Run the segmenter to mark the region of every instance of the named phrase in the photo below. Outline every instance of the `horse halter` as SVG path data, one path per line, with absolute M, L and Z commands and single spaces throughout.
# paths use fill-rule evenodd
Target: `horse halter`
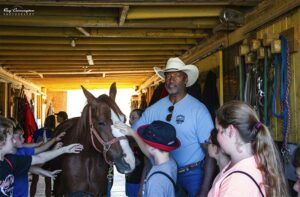
M 106 162 L 108 164 L 111 166 L 113 165 L 113 162 L 108 160 L 107 157 L 107 153 L 111 147 L 111 145 L 121 140 L 127 140 L 126 136 L 116 137 L 111 140 L 107 142 L 104 141 L 98 133 L 96 129 L 94 127 L 92 122 L 91 107 L 90 105 L 89 110 L 89 117 L 90 133 L 93 146 L 97 151 L 101 153 L 102 151 L 98 149 L 94 142 L 94 136 L 95 136 L 98 142 L 102 144 L 103 148 L 103 155 Z

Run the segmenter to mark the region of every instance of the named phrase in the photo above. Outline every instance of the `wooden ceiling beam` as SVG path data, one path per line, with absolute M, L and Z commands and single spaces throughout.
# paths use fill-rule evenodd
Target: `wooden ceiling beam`
M 66 84 L 70 84 L 77 89 L 79 89 L 81 85 L 89 87 L 91 83 L 97 83 L 100 87 L 103 82 L 105 82 L 105 83 L 109 81 L 113 82 L 117 82 L 119 84 L 125 83 L 130 84 L 132 89 L 134 86 L 135 82 L 141 82 L 151 75 L 151 73 L 146 73 L 146 75 L 141 73 L 133 74 L 123 74 L 117 73 L 119 74 L 104 74 L 82 75 L 47 75 L 43 78 L 42 78 L 37 75 L 19 75 L 22 77 L 27 78 L 31 81 L 35 82 L 35 83 L 48 88 L 48 86 L 52 84 L 54 85 L 56 82 L 56 89 L 57 88 L 64 88 L 62 89 L 67 90 L 70 88 L 66 88 Z M 66 78 L 69 78 L 69 80 L 65 81 Z M 56 80 L 54 81 L 51 79 L 55 78 Z M 139 80 L 134 80 L 139 77 Z M 125 78 L 123 80 L 119 79 L 121 78 Z M 61 84 L 59 87 L 57 84 Z M 78 78 L 82 80 L 77 80 Z
M 129 66 L 123 67 L 111 66 L 99 67 L 95 68 L 85 67 L 64 67 L 66 68 L 61 67 L 57 68 L 47 67 L 33 67 L 27 68 L 25 65 L 23 68 L 17 67 L 19 68 L 3 68 L 9 72 L 14 73 L 20 73 L 42 72 L 40 73 L 47 72 L 71 72 L 75 71 L 78 72 L 97 71 L 101 72 L 105 71 L 109 71 L 132 70 L 153 70 L 154 65 L 143 66 L 141 65 L 138 65 L 134 66 Z
M 175 29 L 160 29 L 162 30 L 154 29 L 108 29 L 90 28 L 91 37 L 112 38 L 116 38 L 120 37 L 125 38 L 203 38 L 208 36 L 208 33 L 202 30 Z M 32 28 L 26 27 L 16 27 L 2 26 L 0 29 L 0 36 L 22 36 L 53 37 L 72 37 L 70 38 L 79 37 L 86 37 L 73 28 L 44 28 L 30 27 Z
M 15 74 L 20 75 L 40 75 L 46 76 L 47 75 L 85 75 L 102 74 L 129 74 L 144 73 L 148 72 L 149 73 L 154 73 L 154 71 L 153 69 L 149 70 L 137 70 L 131 69 L 133 70 L 127 69 L 129 70 L 115 71 L 98 71 L 76 72 L 72 72 L 68 71 L 62 72 L 53 71 L 43 72 L 32 73 L 26 72 L 15 72 Z
M 25 70 L 27 69 L 19 70 L 6 70 L 9 72 L 13 74 L 26 73 L 35 73 L 39 74 L 40 73 L 57 72 L 108 72 L 113 70 L 110 68 L 92 69 L 86 68 L 88 69 L 56 69 L 52 70 L 48 69 L 35 69 Z M 126 68 L 114 68 L 113 71 L 125 71 L 132 70 L 145 71 L 152 70 L 152 72 L 154 72 L 153 67 L 148 67 L 142 68 L 138 67 L 128 67 Z
M 100 64 L 90 66 L 86 64 L 22 64 L 4 65 L 0 66 L 6 69 L 43 69 L 47 68 L 52 69 L 56 69 L 67 68 L 65 69 L 72 68 L 85 68 L 87 67 L 92 69 L 107 68 L 122 68 L 133 67 L 137 68 L 142 67 L 140 68 L 149 67 L 153 67 L 154 64 L 151 62 L 141 62 L 141 64 L 133 63 L 135 64 L 123 63 L 122 62 L 118 64 L 104 64 L 106 65 Z M 163 61 L 164 63 L 167 61 Z
M 27 37 L 7 36 L 1 36 L 0 39 L 0 44 L 48 44 L 52 45 L 57 44 L 66 45 L 70 46 L 71 41 L 74 40 L 76 45 L 75 47 L 79 45 L 120 45 L 125 44 L 136 45 L 151 44 L 149 45 L 162 44 L 191 44 L 196 45 L 197 43 L 198 42 L 194 39 L 176 38 L 158 38 L 154 39 L 140 38 L 63 38 L 59 37 L 55 38 L 51 37 Z
M 196 29 L 208 29 L 212 28 L 219 23 L 219 19 L 216 17 L 205 17 L 201 18 L 186 18 L 166 19 L 161 19 L 157 20 L 157 19 L 136 20 L 127 20 L 125 24 L 121 27 L 128 28 L 175 28 Z
M 51 84 L 55 85 L 59 88 L 60 87 L 56 85 L 58 84 L 62 84 L 63 87 L 66 84 L 72 84 L 73 82 L 73 85 L 77 86 L 77 89 L 81 87 L 79 86 L 85 84 L 87 85 L 92 82 L 100 84 L 105 81 L 107 81 L 105 83 L 110 80 L 115 79 L 113 80 L 117 80 L 118 85 L 119 84 L 123 82 L 130 83 L 132 86 L 130 87 L 133 87 L 134 81 L 141 82 L 151 75 L 151 73 L 147 74 L 148 75 L 137 74 L 133 76 L 129 76 L 128 74 L 110 74 L 103 78 L 103 75 L 99 74 L 96 76 L 90 76 L 87 78 L 84 76 L 80 76 L 72 75 L 69 77 L 73 79 L 71 80 L 67 80 L 67 79 L 64 75 L 58 76 L 46 77 L 43 79 L 39 78 L 39 77 L 33 80 L 30 79 L 32 78 L 28 78 L 32 81 L 33 81 L 38 84 L 47 84 L 47 85 Z M 140 78 L 136 78 L 137 75 Z
M 63 85 L 67 84 L 71 84 L 73 83 L 79 87 L 76 88 L 80 87 L 81 84 L 92 82 L 96 82 L 100 84 L 102 79 L 103 80 L 117 79 L 117 82 L 126 82 L 131 81 L 131 85 L 133 85 L 134 79 L 139 82 L 145 80 L 150 75 L 151 77 L 151 73 L 148 74 L 143 76 L 142 73 L 140 74 L 135 74 L 137 75 L 132 76 L 128 74 L 114 74 L 106 75 L 107 77 L 106 79 L 101 76 L 103 75 L 99 74 L 98 73 L 97 77 L 89 76 L 89 78 L 87 78 L 83 76 L 70 75 L 70 76 L 72 79 L 73 80 L 68 80 L 68 78 L 61 76 L 52 76 L 51 78 L 47 77 L 45 77 L 45 79 L 38 78 L 33 81 L 38 84 L 44 83 L 42 84 L 52 84 L 57 86 L 57 84 L 61 84 Z M 141 78 L 136 78 L 133 76 L 139 76 Z M 127 75 L 128 77 L 129 78 L 133 80 L 133 81 L 127 79 Z
M 0 50 L 39 50 L 37 51 L 44 50 L 42 51 L 63 50 L 76 51 L 80 50 L 89 51 L 102 50 L 106 51 L 123 50 L 138 50 L 138 51 L 142 50 L 146 51 L 147 50 L 186 50 L 192 47 L 190 46 L 192 45 L 107 45 L 109 46 L 103 45 L 83 45 L 74 47 L 61 45 L 29 45 L 25 44 L 21 45 L 15 44 L 11 44 L 9 45 L 0 45 Z
M 122 26 L 117 22 L 115 18 L 105 18 L 89 17 L 87 18 L 75 16 L 74 17 L 64 16 L 33 16 L 28 17 L 10 16 L 0 16 L 0 25 L 15 26 L 46 27 L 80 27 L 109 28 L 107 27 L 114 28 L 120 27 L 127 28 L 181 28 L 196 29 L 194 28 L 202 29 L 211 28 L 215 26 L 219 21 L 217 17 L 190 18 L 186 18 L 182 19 L 178 18 L 169 20 L 171 19 L 149 20 L 151 19 L 143 20 L 127 20 Z
M 42 6 L 32 5 L 34 6 L 18 8 L 20 9 L 24 9 L 33 10 L 34 12 L 32 16 L 32 17 L 39 16 L 56 16 L 65 17 L 63 16 L 72 17 L 89 17 L 108 18 L 113 18 L 118 17 L 118 13 L 119 9 L 117 7 L 113 7 L 109 8 L 109 7 L 104 8 L 98 7 L 99 8 L 87 7 L 66 7 L 46 6 Z M 1 5 L 1 2 L 0 4 L 0 9 L 4 11 L 13 9 L 15 5 L 9 6 Z M 31 16 L 29 16 L 25 16 L 25 18 L 29 17 L 30 20 Z
M 202 30 L 198 30 L 178 29 L 160 29 L 162 30 L 154 29 L 114 29 L 116 30 L 110 29 L 105 29 L 93 28 L 92 30 L 91 28 L 92 35 L 95 37 L 124 37 L 122 38 L 134 37 L 141 38 L 139 37 L 146 38 L 204 38 L 208 36 L 208 33 Z
M 80 56 L 0 56 L 0 60 L 41 60 L 45 61 L 50 60 L 79 60 L 86 61 L 86 56 L 84 55 Z M 124 60 L 135 60 L 139 61 L 158 60 L 165 60 L 169 58 L 169 56 L 159 56 L 155 55 L 157 56 L 120 56 L 122 57 L 114 56 L 92 56 L 94 61 L 97 60 L 109 60 L 113 61 L 115 60 L 119 61 Z
M 47 55 L 48 56 L 72 56 L 92 54 L 94 56 L 99 55 L 120 56 L 128 56 L 133 55 L 137 56 L 142 55 L 140 56 L 147 55 L 159 55 L 176 56 L 180 55 L 184 51 L 180 50 L 163 50 L 159 51 L 155 50 L 139 51 L 122 51 L 118 50 L 110 51 L 90 51 L 92 52 L 86 51 L 63 51 L 59 50 L 55 51 L 39 51 L 25 50 L 27 51 L 21 50 L 9 50 L 11 51 L 5 50 L 0 50 L 0 55 L 9 56 L 21 55 L 38 56 L 42 55 L 43 56 Z
M 175 28 L 196 29 L 208 29 L 212 28 L 219 23 L 219 19 L 216 17 L 205 17 L 201 18 L 186 18 L 166 19 L 162 19 L 156 20 L 158 19 L 134 20 L 127 20 L 125 24 L 121 27 L 128 28 Z
M 130 11 L 128 13 L 127 18 L 128 20 L 137 19 L 150 19 L 171 18 L 184 18 L 203 17 L 215 17 L 219 16 L 224 7 L 220 6 L 185 6 L 175 7 L 167 6 L 163 7 L 151 6 L 144 7 L 140 6 L 141 7 L 131 7 Z
M 126 78 L 126 81 L 131 80 L 133 80 L 138 77 L 142 77 L 145 76 L 145 74 L 141 73 L 135 73 L 131 74 L 125 73 L 124 74 L 120 73 L 112 73 L 106 74 L 100 73 L 98 74 L 90 74 L 72 75 L 68 74 L 54 75 L 45 75 L 44 78 L 49 78 L 49 79 L 53 78 L 60 79 L 70 78 L 72 80 L 78 78 L 78 77 L 85 78 L 95 77 L 107 79 L 114 79 L 119 82 L 119 78 Z M 38 75 L 18 75 L 23 77 L 25 76 L 30 79 L 33 78 L 42 78 Z M 77 82 L 79 87 L 83 82 Z M 151 75 L 152 73 L 148 72 L 150 73 L 146 73 L 146 75 Z M 64 86 L 64 83 L 63 84 Z
M 181 1 L 167 0 L 158 0 L 160 1 L 154 0 L 147 1 L 127 0 L 111 0 L 107 1 L 91 0 L 76 0 L 78 1 L 70 0 L 66 0 L 62 1 L 52 0 L 9 0 L 0 2 L 0 4 L 5 5 L 12 5 L 35 6 L 43 6 L 62 7 L 60 6 L 67 7 L 121 7 L 125 5 L 136 6 L 142 6 L 165 5 L 173 5 L 177 6 L 182 5 L 229 5 L 250 6 L 254 6 L 261 1 L 259 0 L 229 0 L 231 1 L 225 0 L 185 0 Z
M 142 66 L 126 66 L 126 67 L 105 67 L 89 68 L 91 67 L 84 68 L 80 67 L 74 68 L 65 67 L 67 68 L 56 68 L 54 69 L 50 67 L 51 68 L 37 68 L 39 67 L 27 69 L 26 67 L 22 68 L 14 68 L 8 69 L 4 68 L 8 71 L 12 73 L 24 73 L 35 72 L 39 73 L 48 72 L 85 72 L 89 71 L 96 72 L 105 72 L 112 71 L 112 68 L 113 68 L 113 71 L 117 71 L 136 70 L 152 70 L 153 72 L 153 66 L 146 66 L 148 67 Z
M 58 61 L 53 60 L 51 61 L 29 60 L 19 60 L 15 61 L 14 60 L 10 61 L 1 61 L 0 63 L 8 65 L 12 65 L 16 64 L 21 65 L 37 65 L 35 64 L 41 65 L 43 64 L 48 65 L 65 64 L 69 65 L 76 64 L 83 65 L 87 65 L 87 61 L 78 61 L 80 60 L 75 61 L 69 60 L 71 61 L 66 60 L 64 61 L 56 60 Z M 118 60 L 110 61 L 105 61 L 97 60 L 99 61 L 94 61 L 95 65 L 106 65 L 121 64 L 125 65 L 126 64 L 134 65 L 135 64 L 142 64 L 140 65 L 147 64 L 159 64 L 164 62 L 166 61 L 132 61 L 134 60 L 128 61 L 123 61 L 125 60 L 117 61 Z
M 28 16 L 24 17 L 16 16 L 1 16 L 0 19 L 0 24 L 2 25 L 15 26 L 20 26 L 41 27 L 97 27 L 101 28 L 106 27 L 118 27 L 118 24 L 115 18 L 110 18 L 104 17 L 100 18 L 96 17 L 90 17 L 68 16 Z

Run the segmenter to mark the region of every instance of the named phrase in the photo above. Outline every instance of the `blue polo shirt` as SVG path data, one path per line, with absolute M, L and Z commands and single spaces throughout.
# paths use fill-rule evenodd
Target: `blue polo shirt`
M 140 126 L 145 124 L 149 124 L 156 120 L 159 120 L 167 122 L 171 124 L 175 127 L 177 136 L 181 142 L 181 146 L 177 149 L 171 152 L 172 156 L 176 162 L 179 168 L 202 160 L 204 159 L 205 155 L 200 145 L 202 143 L 209 138 L 211 131 L 214 127 L 210 114 L 205 105 L 192 96 L 188 94 L 174 105 L 174 109 L 172 113 L 172 118 L 170 122 L 166 121 L 167 115 L 171 113 L 168 110 L 168 108 L 173 105 L 170 100 L 168 96 L 160 100 L 145 110 L 141 118 L 133 125 L 133 128 L 136 129 Z

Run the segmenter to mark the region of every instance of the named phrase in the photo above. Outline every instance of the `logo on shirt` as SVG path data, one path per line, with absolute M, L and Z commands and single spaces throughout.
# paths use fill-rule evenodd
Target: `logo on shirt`
M 0 181 L 0 190 L 3 195 L 8 196 L 12 196 L 13 191 L 14 177 L 12 174 L 10 174 L 4 179 L 6 180 Z
M 177 115 L 176 118 L 176 123 L 178 124 L 182 124 L 184 122 L 185 118 L 185 116 L 181 115 Z

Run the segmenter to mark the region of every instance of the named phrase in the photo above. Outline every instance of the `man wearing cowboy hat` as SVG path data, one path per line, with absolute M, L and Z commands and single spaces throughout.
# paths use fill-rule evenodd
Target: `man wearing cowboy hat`
M 177 135 L 182 145 L 177 149 L 171 152 L 172 157 L 174 158 L 178 166 L 178 180 L 182 187 L 187 190 L 190 196 L 195 196 L 198 194 L 202 196 L 206 196 L 213 178 L 214 168 L 207 167 L 214 161 L 210 158 L 206 157 L 200 145 L 202 143 L 209 138 L 210 132 L 214 127 L 210 114 L 205 105 L 187 93 L 187 88 L 195 83 L 199 74 L 198 68 L 193 65 L 185 65 L 178 57 L 169 59 L 164 70 L 157 67 L 153 69 L 159 77 L 165 80 L 165 88 L 170 95 L 161 99 L 150 107 L 146 109 L 142 116 L 132 127 L 136 130 L 140 125 L 148 124 L 155 120 L 159 120 L 167 122 L 174 126 L 176 129 Z

